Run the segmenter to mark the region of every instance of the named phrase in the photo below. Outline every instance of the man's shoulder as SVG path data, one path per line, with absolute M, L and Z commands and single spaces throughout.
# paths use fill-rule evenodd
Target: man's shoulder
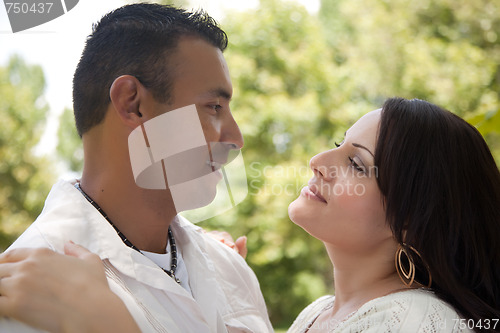
M 208 261 L 212 263 L 217 274 L 223 279 L 228 276 L 236 277 L 240 275 L 244 279 L 253 278 L 253 272 L 244 259 L 233 249 L 212 237 L 205 232 L 203 228 L 193 224 L 184 218 L 179 216 L 176 222 L 182 229 L 185 237 L 184 242 L 189 238 L 189 242 L 193 242 L 197 244 L 189 247 L 195 248 L 207 256 Z
M 9 248 L 30 247 L 47 247 L 57 251 L 61 252 L 63 248 L 64 242 L 70 239 L 78 243 L 79 238 L 89 234 L 88 214 L 85 212 L 88 205 L 81 196 L 71 181 L 59 180 L 52 188 L 46 199 L 43 210 L 37 218 Z
M 183 228 L 190 238 L 196 237 L 202 240 L 202 244 L 199 244 L 204 251 L 209 255 L 210 259 L 216 263 L 225 262 L 235 265 L 244 267 L 249 269 L 244 259 L 233 249 L 212 237 L 202 228 L 190 222 L 186 219 L 178 215 L 178 223 Z
M 7 250 L 18 248 L 33 248 L 46 247 L 50 248 L 54 250 L 54 249 L 43 235 L 43 233 L 39 230 L 37 225 L 34 223 L 26 229 L 9 247 Z

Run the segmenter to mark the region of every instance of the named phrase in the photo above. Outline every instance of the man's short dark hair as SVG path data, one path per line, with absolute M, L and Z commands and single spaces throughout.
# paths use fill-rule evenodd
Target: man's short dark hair
M 73 102 L 76 126 L 80 136 L 103 120 L 110 100 L 109 90 L 114 80 L 121 75 L 131 75 L 137 78 L 145 87 L 151 91 L 155 99 L 162 103 L 170 101 L 170 95 L 174 76 L 173 69 L 168 69 L 168 58 L 173 52 L 182 36 L 193 36 L 201 38 L 223 51 L 227 46 L 227 37 L 224 31 L 220 29 L 214 19 L 203 11 L 191 12 L 170 6 L 142 3 L 124 6 L 109 13 L 102 18 L 99 23 L 93 25 L 93 32 L 88 38 L 73 79 Z

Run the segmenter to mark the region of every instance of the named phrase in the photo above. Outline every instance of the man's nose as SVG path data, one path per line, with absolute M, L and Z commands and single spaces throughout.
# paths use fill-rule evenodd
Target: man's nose
M 233 144 L 237 147 L 234 148 L 241 149 L 244 144 L 244 140 L 241 132 L 232 114 L 226 118 L 226 120 L 223 125 L 222 130 L 220 141 L 223 142 Z

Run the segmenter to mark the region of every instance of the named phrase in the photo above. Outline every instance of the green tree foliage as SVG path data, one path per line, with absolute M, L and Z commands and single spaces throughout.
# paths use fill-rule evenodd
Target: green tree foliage
M 72 109 L 65 108 L 59 119 L 58 137 L 57 152 L 59 156 L 66 164 L 69 170 L 79 173 L 81 173 L 83 166 L 83 148 L 81 139 L 77 132 L 75 124 L 74 114 Z
M 500 35 L 500 2 L 490 0 L 435 0 L 411 1 L 406 0 L 348 1 L 322 0 L 320 17 L 329 36 L 328 40 L 335 52 L 334 61 L 340 62 L 344 68 L 350 72 L 351 83 L 355 88 L 350 98 L 366 100 L 376 106 L 386 97 L 397 95 L 404 97 L 425 99 L 442 106 L 466 118 L 484 134 L 498 161 L 500 161 L 500 111 Z
M 51 160 L 34 155 L 34 148 L 39 141 L 43 128 L 48 108 L 42 96 L 45 85 L 43 73 L 39 66 L 28 66 L 18 57 L 12 57 L 6 67 L 0 67 L 0 114 L 2 120 L 0 124 L 0 250 L 4 250 L 37 216 L 41 212 L 45 198 L 49 191 L 53 178 L 50 171 Z

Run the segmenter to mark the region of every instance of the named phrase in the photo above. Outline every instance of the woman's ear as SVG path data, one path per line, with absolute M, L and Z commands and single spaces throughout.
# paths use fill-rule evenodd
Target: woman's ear
M 139 110 L 139 107 L 141 103 L 141 96 L 142 86 L 138 79 L 130 75 L 122 75 L 114 80 L 110 88 L 110 97 L 112 106 L 120 119 L 128 126 L 134 129 L 145 121 L 142 118 L 143 116 Z

